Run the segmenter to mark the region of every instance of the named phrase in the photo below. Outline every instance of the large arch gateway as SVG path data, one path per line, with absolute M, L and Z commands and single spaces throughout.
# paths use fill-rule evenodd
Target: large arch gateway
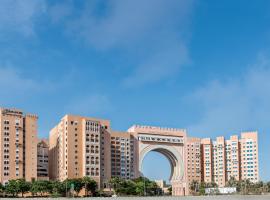
M 149 152 L 154 151 L 158 152 L 162 154 L 167 157 L 170 163 L 171 169 L 170 181 L 172 186 L 172 196 L 181 196 L 188 195 L 189 190 L 188 188 L 186 159 L 185 149 L 186 139 L 187 135 L 185 130 L 181 129 L 164 128 L 148 126 L 140 126 L 136 125 L 132 127 L 127 131 L 133 133 L 134 137 L 136 137 L 137 144 L 136 161 L 136 166 L 137 172 L 135 173 L 137 177 L 142 176 L 142 164 L 145 157 Z

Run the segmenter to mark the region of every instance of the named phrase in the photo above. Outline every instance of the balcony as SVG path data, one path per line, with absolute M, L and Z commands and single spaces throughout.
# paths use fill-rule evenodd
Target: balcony
M 19 125 L 15 125 L 15 128 L 18 130 L 23 130 L 23 128 Z
M 15 163 L 18 164 L 23 164 L 23 161 L 21 160 L 15 160 Z
M 23 147 L 23 144 L 20 142 L 15 142 L 16 147 Z

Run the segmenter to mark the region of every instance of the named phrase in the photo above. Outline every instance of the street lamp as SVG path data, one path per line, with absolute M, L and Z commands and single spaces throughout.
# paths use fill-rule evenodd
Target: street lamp
M 145 177 L 143 175 L 144 185 L 144 196 L 146 196 L 146 190 Z

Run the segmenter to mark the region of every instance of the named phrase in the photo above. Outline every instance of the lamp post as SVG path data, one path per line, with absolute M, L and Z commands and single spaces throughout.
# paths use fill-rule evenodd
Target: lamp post
M 66 188 L 66 198 L 67 196 L 67 180 L 65 184 Z
M 144 183 L 144 196 L 146 196 L 146 190 L 145 177 L 143 177 Z

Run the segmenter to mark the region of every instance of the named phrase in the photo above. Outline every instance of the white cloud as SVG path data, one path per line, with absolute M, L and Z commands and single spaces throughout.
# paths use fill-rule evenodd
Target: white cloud
M 267 119 L 270 112 L 270 78 L 270 61 L 264 57 L 261 57 L 256 65 L 251 66 L 247 72 L 235 78 L 232 78 L 226 81 L 218 81 L 216 80 L 211 82 L 194 92 L 188 99 L 202 108 L 202 115 L 200 120 L 188 129 L 193 133 L 204 133 L 217 135 L 226 133 L 230 135 L 232 131 L 237 131 L 249 129 L 270 129 L 270 124 Z
M 188 39 L 190 16 L 193 9 L 194 0 L 182 0 L 147 0 L 149 1 L 139 0 L 135 1 L 131 0 L 113 0 L 103 3 L 96 1 L 88 1 L 84 6 L 81 13 L 74 12 L 73 17 L 69 17 L 67 24 L 67 30 L 72 36 L 76 36 L 97 49 L 102 51 L 119 50 L 124 52 L 124 56 L 134 64 L 131 69 L 129 74 L 124 78 L 123 83 L 125 87 L 136 87 L 147 83 L 156 82 L 167 78 L 178 72 L 181 67 L 189 60 L 188 53 L 188 49 L 186 44 Z
M 33 80 L 24 78 L 20 75 L 20 73 L 13 68 L 9 67 L 0 68 L 0 87 L 2 92 L 5 91 L 22 91 L 35 89 L 37 88 L 37 84 Z
M 0 104 L 17 104 L 21 103 L 21 100 L 31 99 L 35 99 L 37 94 L 41 95 L 56 91 L 64 87 L 69 83 L 71 78 L 68 73 L 60 80 L 53 82 L 44 78 L 43 80 L 39 80 L 34 77 L 26 77 L 24 71 L 20 68 L 10 64 L 6 63 L 7 64 L 0 64 Z
M 263 170 L 259 173 L 264 181 L 270 175 L 266 169 L 270 168 L 270 164 L 267 160 L 267 155 L 263 154 L 263 152 L 267 152 L 270 144 L 269 139 L 270 125 L 269 121 L 270 105 L 270 60 L 266 57 L 260 57 L 258 61 L 255 65 L 249 66 L 247 71 L 237 77 L 231 78 L 225 81 L 221 81 L 215 80 L 210 82 L 206 85 L 197 90 L 186 99 L 195 106 L 202 109 L 197 113 L 199 120 L 188 127 L 189 134 L 201 137 L 214 137 L 222 135 L 228 136 L 233 134 L 237 134 L 241 131 L 259 130 L 260 156 L 260 166 Z
M 2 34 L 6 32 L 12 32 L 14 31 L 24 35 L 25 36 L 30 36 L 34 34 L 35 33 L 34 29 L 34 25 L 37 18 L 39 16 L 45 12 L 46 10 L 46 4 L 45 0 L 1 0 L 0 13 L 0 32 L 2 32 Z
M 137 87 L 147 83 L 155 82 L 160 80 L 171 76 L 178 73 L 180 69 L 181 68 L 179 67 L 188 62 L 188 58 L 187 54 L 188 51 L 185 46 L 179 46 L 181 45 L 174 47 L 173 46 L 169 46 L 166 50 L 164 49 L 160 52 L 158 52 L 146 60 L 141 63 L 137 68 L 135 68 L 134 72 L 124 79 L 124 86 L 127 87 Z
M 183 30 L 186 20 L 188 19 L 193 1 L 181 0 L 173 0 L 169 1 L 163 0 L 151 0 L 147 1 L 139 0 L 135 1 L 129 0 L 113 0 L 113 1 L 105 3 L 103 13 L 96 15 L 96 10 L 103 6 L 96 2 L 98 1 L 93 1 L 85 5 L 84 9 L 80 18 L 77 18 L 70 24 L 76 33 L 80 33 L 83 38 L 98 48 L 108 48 L 118 46 L 128 46 L 137 42 L 141 42 L 141 40 L 147 39 L 151 40 L 161 33 L 164 34 L 163 28 L 167 28 L 166 33 L 175 30 L 175 26 L 180 26 Z M 166 35 L 164 35 L 167 39 Z

